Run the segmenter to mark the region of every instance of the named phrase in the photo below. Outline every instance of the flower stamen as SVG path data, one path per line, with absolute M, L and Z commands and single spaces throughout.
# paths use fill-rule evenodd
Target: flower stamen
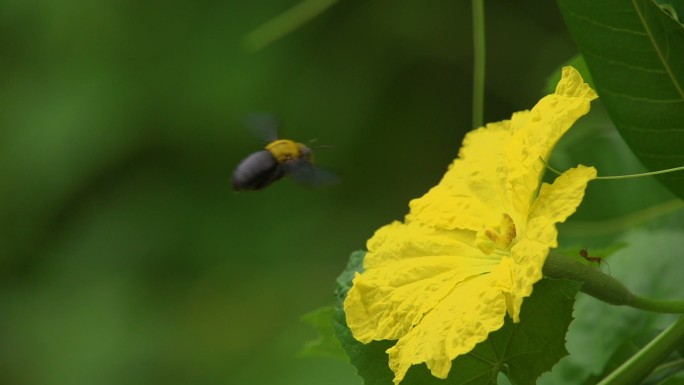
M 510 247 L 517 234 L 515 223 L 509 214 L 503 213 L 501 223 L 495 227 L 490 227 L 484 229 L 476 235 L 476 244 L 479 249 L 488 255 L 493 253 L 497 250 L 506 251 L 510 250 Z

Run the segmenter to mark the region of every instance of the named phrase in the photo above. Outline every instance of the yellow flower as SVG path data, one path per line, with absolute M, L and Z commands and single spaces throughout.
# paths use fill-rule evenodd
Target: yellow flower
M 424 362 L 435 377 L 446 378 L 454 358 L 469 351 L 503 325 L 506 312 L 517 323 L 523 298 L 531 295 L 533 284 L 542 278 L 542 267 L 550 249 L 557 247 L 557 223 L 562 222 L 575 211 L 582 200 L 587 183 L 596 177 L 596 169 L 580 165 L 565 172 L 551 184 L 541 183 L 546 162 L 555 144 L 577 119 L 589 111 L 590 101 L 598 97 L 573 67 L 565 67 L 555 93 L 542 98 L 532 110 L 515 113 L 510 120 L 490 124 L 470 132 L 465 138 L 458 157 L 451 165 L 439 184 L 422 197 L 410 202 L 410 212 L 403 222 L 395 222 L 380 228 L 368 242 L 363 273 L 357 274 L 344 303 L 347 322 L 355 338 L 364 343 L 376 340 L 399 340 L 387 351 L 395 383 L 401 382 L 410 366 Z

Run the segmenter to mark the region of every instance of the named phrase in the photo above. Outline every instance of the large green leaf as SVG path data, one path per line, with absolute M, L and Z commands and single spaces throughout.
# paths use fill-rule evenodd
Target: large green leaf
M 630 147 L 648 169 L 657 170 L 684 165 L 684 27 L 672 16 L 652 0 L 558 0 L 562 14 L 587 63 L 599 94 L 614 122 Z M 661 176 L 660 180 L 681 198 L 684 198 L 684 171 Z

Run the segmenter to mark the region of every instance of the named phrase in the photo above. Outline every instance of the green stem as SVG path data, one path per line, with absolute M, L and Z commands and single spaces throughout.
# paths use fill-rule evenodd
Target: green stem
M 672 370 L 683 367 L 684 365 L 684 359 L 680 358 L 678 359 L 666 362 L 656 367 L 651 373 L 656 374 L 670 370 Z
M 633 301 L 635 296 L 619 281 L 603 273 L 599 270 L 589 265 L 581 263 L 574 258 L 554 252 L 549 254 L 543 268 L 543 274 L 551 278 L 562 279 L 568 279 L 576 281 L 583 282 L 581 290 L 585 293 L 610 304 L 617 305 L 625 305 Z
M 578 262 L 576 259 L 553 252 L 548 256 L 543 268 L 543 274 L 551 278 L 566 279 L 583 282 L 581 291 L 607 303 L 620 306 L 627 306 L 643 310 L 664 313 L 684 313 L 684 301 L 664 301 L 645 298 L 633 294 L 618 280 L 589 265 Z
M 643 310 L 665 313 L 684 313 L 684 301 L 667 301 L 655 300 L 637 296 L 634 296 L 633 300 L 628 306 Z
M 485 53 L 486 49 L 485 38 L 485 19 L 484 0 L 472 0 L 473 28 L 474 56 L 473 83 L 472 106 L 472 120 L 473 128 L 477 128 L 483 126 L 484 103 L 485 81 Z
M 636 354 L 605 378 L 597 385 L 625 385 L 638 384 L 651 373 L 654 368 L 664 359 L 675 350 L 682 346 L 684 342 L 684 316 L 682 316 L 669 327 Z
M 675 172 L 684 171 L 684 165 L 676 167 L 654 171 L 640 173 L 620 175 L 604 176 L 597 176 L 594 180 L 609 180 L 630 179 L 660 175 Z M 547 161 L 540 157 L 541 160 L 544 164 L 547 169 L 556 174 L 560 175 L 564 173 L 554 168 L 546 162 Z
M 626 179 L 630 179 L 640 177 L 652 176 L 670 173 L 684 170 L 684 166 L 677 167 L 666 169 L 649 172 L 640 173 L 636 174 L 623 175 L 605 176 L 598 176 L 594 179 L 599 180 L 609 180 Z
M 285 36 L 320 14 L 335 4 L 338 0 L 304 0 L 291 8 L 261 25 L 248 34 L 245 38 L 244 43 L 247 49 L 254 52 L 260 50 Z

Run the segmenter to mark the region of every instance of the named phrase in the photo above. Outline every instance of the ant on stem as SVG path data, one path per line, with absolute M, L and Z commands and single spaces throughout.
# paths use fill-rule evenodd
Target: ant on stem
M 580 256 L 590 262 L 595 262 L 598 264 L 599 268 L 601 268 L 601 264 L 604 263 L 603 259 L 600 257 L 590 256 L 588 252 L 586 247 L 579 251 Z M 608 268 L 608 272 L 610 276 L 610 267 L 607 262 L 605 262 Z

